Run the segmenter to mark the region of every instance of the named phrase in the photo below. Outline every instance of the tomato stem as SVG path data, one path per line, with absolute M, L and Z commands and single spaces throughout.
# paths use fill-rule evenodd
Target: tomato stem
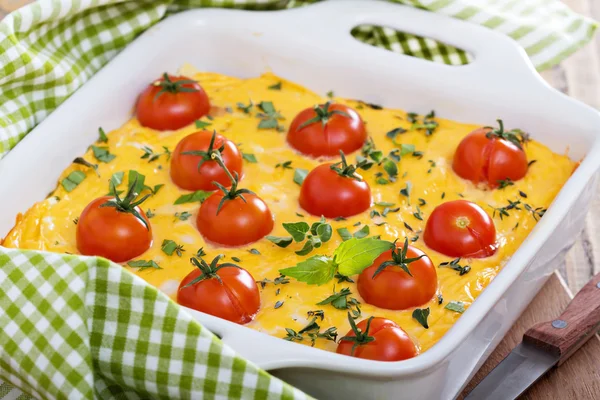
M 228 200 L 232 200 L 238 197 L 242 199 L 245 203 L 247 202 L 243 194 L 253 194 L 255 193 L 247 189 L 238 189 L 239 180 L 239 176 L 237 172 L 235 172 L 235 176 L 232 175 L 224 163 L 221 157 L 220 153 L 212 153 L 211 158 L 219 164 L 223 169 L 229 178 L 232 184 L 230 188 L 228 189 L 220 183 L 213 181 L 213 184 L 219 188 L 223 193 L 224 195 L 219 204 L 217 208 L 216 216 L 218 215 L 224 204 Z
M 135 198 L 139 195 L 135 190 L 137 183 L 137 175 L 133 182 L 131 182 L 128 189 L 125 198 L 121 199 L 118 194 L 114 181 L 110 180 L 111 192 L 115 194 L 115 198 L 107 201 L 99 206 L 102 207 L 114 207 L 118 212 L 129 213 L 133 215 L 143 223 L 147 230 L 150 229 L 149 225 L 145 218 L 135 209 L 151 195 L 149 194 L 136 201 Z
M 217 158 L 222 159 L 222 153 L 225 148 L 225 142 L 223 142 L 221 146 L 215 149 L 216 134 L 217 135 L 216 131 L 213 131 L 213 134 L 209 143 L 209 145 L 206 151 L 202 150 L 193 150 L 187 151 L 180 153 L 183 155 L 189 155 L 200 156 L 201 158 L 197 166 L 197 170 L 200 172 L 201 166 L 207 161 L 217 161 Z M 227 174 L 229 172 L 226 170 Z
M 344 152 L 340 150 L 341 161 L 337 163 L 331 165 L 330 168 L 334 171 L 340 176 L 354 179 L 359 181 L 363 180 L 362 176 L 355 171 L 362 166 L 362 162 L 356 165 L 352 164 L 348 164 Z
M 332 102 L 329 101 L 322 105 L 315 105 L 313 108 L 316 114 L 316 116 L 306 121 L 299 126 L 298 125 L 297 132 L 307 126 L 311 125 L 315 123 L 321 122 L 324 128 L 333 115 L 337 114 L 349 118 L 351 118 L 349 114 L 343 111 L 339 110 L 328 110 Z
M 218 264 L 219 260 L 225 255 L 219 254 L 209 264 L 201 257 L 191 257 L 190 262 L 200 270 L 201 274 L 187 284 L 180 288 L 181 290 L 194 285 L 204 280 L 209 279 L 217 279 L 221 285 L 223 283 L 217 272 L 221 269 L 227 267 L 232 267 L 240 269 L 242 268 L 237 265 L 232 263 L 226 263 Z
M 371 322 L 374 317 L 372 315 L 367 321 L 366 328 L 364 332 L 359 329 L 356 324 L 349 311 L 348 314 L 348 320 L 350 324 L 352 330 L 355 334 L 355 336 L 345 336 L 339 339 L 339 342 L 346 341 L 354 342 L 350 355 L 353 356 L 355 351 L 356 347 L 366 344 L 375 340 L 374 336 L 369 336 L 369 331 Z
M 371 278 L 373 279 L 382 271 L 389 266 L 397 266 L 399 267 L 412 277 L 413 276 L 408 267 L 410 263 L 417 261 L 426 256 L 424 254 L 418 257 L 411 258 L 407 258 L 408 244 L 408 238 L 405 238 L 404 244 L 402 249 L 397 248 L 395 244 L 397 240 L 394 243 L 394 247 L 391 254 L 392 260 L 385 261 L 379 266 Z
M 180 80 L 176 81 L 172 81 L 166 72 L 163 74 L 163 78 L 156 81 L 151 84 L 157 87 L 161 87 L 161 90 L 154 96 L 153 102 L 163 94 L 168 92 L 174 94 L 184 92 L 198 92 L 197 88 L 184 87 L 184 85 L 189 84 L 196 84 L 197 82 L 193 80 L 187 79 Z
M 500 119 L 497 120 L 499 127 L 495 128 L 489 126 L 483 127 L 490 130 L 486 134 L 487 139 L 494 139 L 492 138 L 500 139 L 508 141 L 516 146 L 520 149 L 523 149 L 522 145 L 529 141 L 529 134 L 519 129 L 514 129 L 509 131 L 505 131 L 503 121 Z

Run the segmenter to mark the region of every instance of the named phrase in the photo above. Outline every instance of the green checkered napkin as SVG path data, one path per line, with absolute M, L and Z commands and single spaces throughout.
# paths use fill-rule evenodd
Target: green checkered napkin
M 164 295 L 124 269 L 103 259 L 0 248 L 0 399 L 30 399 L 29 394 L 37 398 L 64 399 L 94 398 L 103 399 L 169 398 L 254 398 L 258 399 L 305 398 L 303 394 L 240 358 Z M 256 9 L 276 9 L 308 5 L 312 0 L 41 0 L 9 15 L 0 24 L 0 159 L 33 128 L 139 34 L 169 14 L 194 7 L 222 7 Z M 404 3 L 481 24 L 511 36 L 523 46 L 538 69 L 545 69 L 559 62 L 589 40 L 596 29 L 595 22 L 577 15 L 557 0 L 399 0 Z M 468 53 L 434 41 L 382 27 L 359 26 L 352 33 L 364 42 L 414 56 L 449 64 L 469 63 Z

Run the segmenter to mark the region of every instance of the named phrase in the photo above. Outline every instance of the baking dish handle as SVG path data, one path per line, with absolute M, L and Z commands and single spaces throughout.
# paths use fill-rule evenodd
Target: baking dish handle
M 449 66 L 399 54 L 370 46 L 371 51 L 378 53 L 372 57 L 375 63 L 389 63 L 389 67 L 397 69 L 399 65 L 399 57 L 404 57 L 401 67 L 407 67 L 406 73 L 418 74 L 420 69 L 425 69 L 427 73 L 431 73 L 431 68 L 451 70 L 457 74 L 469 74 L 472 79 L 474 73 L 481 79 L 493 80 L 499 75 L 526 84 L 531 82 L 532 75 L 539 77 L 523 48 L 515 41 L 506 35 L 479 25 L 454 18 L 441 14 L 391 3 L 387 1 L 341 0 L 331 0 L 289 13 L 282 13 L 275 19 L 289 30 L 291 25 L 297 28 L 298 34 L 295 40 L 301 40 L 305 43 L 336 43 L 335 48 L 329 48 L 341 56 L 364 53 L 366 45 L 353 37 L 350 32 L 356 26 L 366 24 L 388 27 L 404 32 L 437 40 L 464 50 L 471 54 L 474 59 L 470 64 L 462 66 Z

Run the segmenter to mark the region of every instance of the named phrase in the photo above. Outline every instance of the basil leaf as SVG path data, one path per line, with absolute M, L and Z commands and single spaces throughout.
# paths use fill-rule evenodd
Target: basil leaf
M 465 310 L 464 303 L 460 301 L 452 301 L 447 304 L 446 305 L 444 308 L 449 310 L 454 311 L 458 313 L 463 313 Z
M 266 236 L 266 239 L 270 241 L 276 245 L 280 247 L 285 248 L 291 244 L 294 238 L 290 237 L 280 237 L 274 236 L 268 235 L 270 236 Z
M 354 275 L 359 273 L 372 264 L 375 259 L 384 252 L 394 247 L 393 243 L 373 238 L 365 238 L 363 239 L 353 238 L 343 242 L 335 251 L 333 256 L 334 261 L 338 268 L 340 274 L 348 276 Z
M 314 248 L 315 247 L 320 247 L 320 242 L 319 240 L 318 246 L 314 246 L 312 240 L 307 240 L 304 245 L 302 249 L 295 252 L 298 255 L 303 256 L 309 254 Z M 311 238 L 314 239 L 316 238 Z
M 72 171 L 68 176 L 61 181 L 61 184 L 66 191 L 69 192 L 73 191 L 86 177 L 85 173 L 81 171 Z
M 174 203 L 175 205 L 187 203 L 199 202 L 201 203 L 205 201 L 212 193 L 213 192 L 211 192 L 199 190 L 194 192 L 180 196 Z
M 108 163 L 113 160 L 116 156 L 112 154 L 110 154 L 108 147 L 100 147 L 92 145 L 91 148 L 95 158 L 99 161 L 106 163 Z
M 274 106 L 272 102 L 268 101 L 263 101 L 258 104 L 258 107 L 267 114 L 274 114 L 276 111 Z
M 316 232 L 316 234 L 322 242 L 326 242 L 330 240 L 332 236 L 332 229 L 331 225 L 327 224 L 321 224 L 317 227 Z
M 295 266 L 279 270 L 280 273 L 286 276 L 294 278 L 298 281 L 308 283 L 306 284 L 321 285 L 327 283 L 333 278 L 335 271 L 335 266 L 330 258 L 322 255 L 316 255 L 318 256 L 313 256 L 299 263 Z
M 293 181 L 299 185 L 301 185 L 308 174 L 308 170 L 304 169 L 296 168 L 298 169 L 295 169 Z
M 100 175 L 98 171 L 98 165 L 89 162 L 83 158 L 82 157 L 78 157 L 73 160 L 73 163 L 86 166 L 86 167 L 94 169 L 94 170 L 98 176 L 99 178 L 100 176 Z
M 343 241 L 346 241 L 352 239 L 353 236 L 347 228 L 338 228 L 337 231 Z
M 296 242 L 300 242 L 304 240 L 309 230 L 309 225 L 305 222 L 298 222 L 296 223 L 283 223 L 282 225 L 285 230 L 289 233 Z
M 361 229 L 355 232 L 353 236 L 359 239 L 364 238 L 368 236 L 370 232 L 370 229 L 368 225 L 364 225 Z
M 175 241 L 167 239 L 165 239 L 162 244 L 161 249 L 164 253 L 170 256 L 171 256 L 177 251 L 178 256 L 181 256 L 182 246 L 177 245 Z
M 429 307 L 425 309 L 420 309 L 418 308 L 413 311 L 412 316 L 415 319 L 426 329 L 429 329 L 428 320 L 427 322 L 428 317 L 430 314 L 430 309 Z

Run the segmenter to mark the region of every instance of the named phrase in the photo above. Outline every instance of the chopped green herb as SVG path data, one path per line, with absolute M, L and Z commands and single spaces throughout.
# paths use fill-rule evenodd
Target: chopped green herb
M 73 223 L 76 225 L 78 224 L 79 218 L 80 217 L 77 217 L 73 219 Z
M 327 92 L 326 95 L 328 98 L 332 99 L 334 96 L 334 92 L 331 90 Z
M 249 100 L 249 104 L 247 105 L 242 104 L 244 103 L 239 102 L 236 104 L 238 109 L 239 109 L 245 113 L 248 114 L 250 113 L 254 105 L 252 101 L 253 100 Z
M 205 201 L 212 193 L 213 192 L 211 192 L 199 190 L 194 192 L 183 195 L 182 195 L 173 203 L 176 205 L 188 203 L 200 202 L 201 203 Z
M 99 138 L 97 141 L 97 142 L 106 143 L 108 142 L 108 138 L 105 132 L 102 127 L 99 127 L 98 130 L 99 134 Z
M 407 132 L 407 130 L 401 127 L 398 127 L 386 133 L 386 137 L 391 138 L 389 139 L 395 140 L 398 135 Z
M 427 204 L 425 200 L 422 198 L 418 198 L 419 206 L 423 206 Z
M 73 160 L 74 165 L 75 164 L 77 164 L 81 165 L 94 169 L 94 170 L 99 177 L 100 175 L 98 172 L 98 166 L 97 164 L 93 164 L 87 161 L 83 158 L 82 157 L 78 157 Z
M 267 284 L 282 285 L 287 284 L 291 281 L 286 277 L 280 274 L 280 276 L 276 278 L 272 281 L 266 278 L 260 281 L 256 281 L 257 284 L 261 284 L 260 285 L 263 290 Z
M 441 305 L 442 304 L 444 300 L 442 294 L 437 294 L 437 299 L 438 305 Z
M 61 184 L 66 191 L 69 192 L 73 191 L 86 177 L 85 173 L 81 171 L 72 171 L 68 176 L 61 181 Z
M 277 301 L 274 306 L 275 309 L 277 309 L 281 307 L 284 303 L 283 301 Z
M 446 309 L 457 312 L 458 313 L 463 313 L 465 310 L 464 303 L 460 301 L 452 301 L 448 303 L 447 303 L 445 307 L 445 309 Z
M 290 160 L 283 162 L 284 163 L 279 163 L 275 165 L 275 168 L 281 168 L 285 170 L 286 169 L 292 169 L 291 165 L 292 163 L 292 161 L 288 161 Z
M 259 129 L 280 129 L 278 121 L 279 119 L 283 119 L 283 116 L 278 112 L 276 110 L 272 102 L 268 101 L 261 101 L 258 105 L 262 112 L 256 115 L 261 119 L 258 126 Z
M 353 236 L 347 228 L 339 228 L 336 230 L 344 242 L 345 241 L 351 239 Z
M 280 237 L 269 235 L 265 237 L 267 238 L 266 239 L 270 241 L 276 245 L 280 247 L 285 248 L 291 244 L 294 238 L 290 237 Z
M 409 230 L 412 232 L 414 232 L 413 228 L 408 224 L 409 223 L 404 222 L 404 226 Z
M 498 214 L 501 220 L 505 217 L 509 217 L 509 211 L 512 210 L 521 210 L 520 206 L 521 202 L 520 200 L 513 201 L 509 200 L 507 200 L 509 204 L 507 206 L 501 207 L 494 207 L 490 205 L 489 206 L 494 210 L 493 213 L 493 217 L 495 217 L 497 213 Z
M 126 264 L 132 268 L 138 268 L 138 272 L 141 272 L 148 269 L 162 269 L 155 261 L 151 260 L 136 260 L 134 261 L 130 261 Z
M 174 214 L 175 218 L 180 220 L 181 221 L 185 221 L 190 218 L 192 214 L 186 211 L 182 212 L 177 212 Z
M 400 194 L 408 198 L 409 199 L 409 203 L 410 205 L 410 201 L 409 197 L 411 192 L 412 187 L 412 183 L 409 181 L 407 181 L 406 184 L 405 188 L 404 188 L 400 190 Z
M 199 120 L 196 120 L 195 123 L 195 127 L 199 129 L 203 129 L 211 125 L 212 125 L 212 123 Z
M 282 83 L 280 80 L 279 82 L 270 86 L 268 86 L 268 89 L 273 90 L 278 90 L 278 91 L 282 89 Z
M 117 157 L 110 153 L 108 147 L 101 147 L 93 145 L 91 147 L 94 157 L 99 161 L 106 163 L 108 163 L 113 160 L 113 159 Z
M 174 252 L 175 253 L 180 257 L 182 256 L 182 252 L 185 251 L 183 247 L 183 245 L 178 245 L 175 241 L 168 239 L 164 239 L 161 246 L 161 250 L 166 254 L 170 256 L 172 256 Z
M 241 259 L 237 257 L 233 256 L 234 257 L 231 257 L 234 262 L 239 262 L 237 263 L 241 262 Z
M 462 258 L 457 258 L 449 262 L 443 262 L 439 264 L 439 267 L 447 267 L 452 269 L 458 272 L 460 276 L 464 275 L 469 272 L 472 268 L 468 265 L 462 266 L 459 263 L 461 259 Z
M 152 211 L 154 210 L 148 209 L 146 212 L 146 216 L 149 218 L 153 218 L 155 215 L 156 214 Z
M 255 155 L 250 153 L 242 153 L 242 155 L 243 159 L 250 163 L 257 163 L 257 160 Z
M 370 232 L 370 229 L 368 225 L 365 225 L 359 230 L 354 233 L 354 237 L 359 239 L 364 238 L 368 236 Z
M 519 191 L 519 195 L 524 198 L 527 198 L 527 194 L 522 191 Z
M 150 162 L 156 161 L 160 156 L 165 155 L 167 160 L 169 160 L 171 156 L 171 151 L 167 148 L 169 147 L 163 146 L 164 153 L 154 153 L 152 149 L 148 146 L 144 146 L 142 149 L 144 153 L 140 158 L 143 159 L 147 159 L 149 163 Z
M 197 257 L 201 257 L 206 256 L 206 252 L 204 251 L 203 247 L 202 247 L 197 250 L 196 255 Z
M 430 309 L 429 307 L 425 309 L 420 309 L 418 308 L 413 311 L 412 316 L 418 322 L 426 329 L 429 329 L 428 321 L 427 321 L 430 314 Z
M 350 278 L 347 276 L 343 275 L 339 273 L 336 273 L 334 276 L 335 279 L 338 279 L 337 283 L 347 282 L 352 283 L 354 283 L 354 281 Z
M 248 250 L 251 254 L 257 255 L 261 255 L 261 254 L 257 249 L 253 248 Z
M 507 178 L 503 180 L 498 180 L 497 182 L 499 186 L 498 185 L 498 189 L 503 189 L 509 186 L 515 185 L 514 184 L 514 182 L 509 178 Z
M 294 172 L 294 176 L 293 180 L 296 184 L 301 185 L 308 174 L 309 171 L 305 169 L 296 168 Z

